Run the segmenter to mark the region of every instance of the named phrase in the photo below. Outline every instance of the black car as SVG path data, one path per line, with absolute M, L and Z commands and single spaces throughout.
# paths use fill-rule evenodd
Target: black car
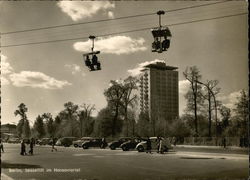
M 139 138 L 134 138 L 130 140 L 121 144 L 120 147 L 120 149 L 121 147 L 123 151 L 127 151 L 131 149 L 135 149 L 137 144 L 141 142 L 141 141 L 145 141 L 145 139 Z
M 96 147 L 105 148 L 107 145 L 106 141 L 104 145 L 103 146 L 103 142 L 101 138 L 94 138 L 83 142 L 82 147 L 83 149 L 87 149 L 91 147 Z
M 125 137 L 123 138 L 118 139 L 120 140 L 110 142 L 109 145 L 109 146 L 111 150 L 115 150 L 116 148 L 120 147 L 120 145 L 127 141 L 131 140 L 131 138 Z

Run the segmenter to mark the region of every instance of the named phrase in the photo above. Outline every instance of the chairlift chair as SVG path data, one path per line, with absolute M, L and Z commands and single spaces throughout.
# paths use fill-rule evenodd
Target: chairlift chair
M 156 52 L 160 53 L 167 50 L 170 46 L 170 39 L 172 36 L 171 32 L 167 26 L 162 26 L 161 23 L 161 15 L 165 14 L 165 12 L 163 11 L 158 11 L 157 13 L 159 16 L 159 27 L 152 28 L 151 31 L 152 34 L 154 38 L 154 42 L 152 44 L 152 52 Z

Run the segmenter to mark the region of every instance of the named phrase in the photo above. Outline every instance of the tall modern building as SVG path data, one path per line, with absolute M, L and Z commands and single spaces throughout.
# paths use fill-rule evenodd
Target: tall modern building
M 140 113 L 148 113 L 150 122 L 152 125 L 152 135 L 167 135 L 168 124 L 172 122 L 179 117 L 179 108 L 178 85 L 178 74 L 177 67 L 168 66 L 163 62 L 157 62 L 154 64 L 150 64 L 144 67 L 141 74 L 139 78 L 140 82 L 140 87 L 139 85 L 140 93 Z

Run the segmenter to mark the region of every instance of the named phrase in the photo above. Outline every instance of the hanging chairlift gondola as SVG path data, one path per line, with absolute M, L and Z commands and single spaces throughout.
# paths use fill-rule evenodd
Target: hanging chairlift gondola
M 168 27 L 166 26 L 162 26 L 161 23 L 161 15 L 165 14 L 165 12 L 163 11 L 159 11 L 158 10 L 157 15 L 159 15 L 159 27 L 153 28 L 151 30 L 152 34 L 154 38 L 154 42 L 152 44 L 152 52 L 156 52 L 161 53 L 164 51 L 167 51 L 170 46 L 170 39 L 172 36 L 170 31 Z
M 95 36 L 89 36 L 89 39 L 93 40 L 92 41 L 92 45 L 91 52 L 83 54 L 83 58 L 85 59 L 85 64 L 89 69 L 90 71 L 94 71 L 101 70 L 101 64 L 98 60 L 97 54 L 101 53 L 99 52 L 101 51 L 94 51 L 94 42 Z M 89 56 L 92 56 L 92 59 L 90 60 Z

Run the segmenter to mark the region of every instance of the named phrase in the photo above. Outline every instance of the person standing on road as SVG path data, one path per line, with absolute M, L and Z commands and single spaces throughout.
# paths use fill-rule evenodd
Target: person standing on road
M 1 152 L 4 152 L 4 147 L 3 146 L 2 139 L 0 139 L 0 146 Z
M 151 144 L 150 138 L 148 136 L 146 143 L 147 145 L 147 149 L 146 153 L 150 153 L 151 154 L 152 153 L 151 150 L 152 149 Z
M 19 154 L 24 155 L 28 154 L 26 152 L 26 148 L 24 140 L 22 140 L 21 143 L 21 153 Z
M 159 153 L 163 154 L 162 143 L 162 139 L 163 138 L 159 137 Z
M 101 148 L 105 149 L 104 148 L 106 147 L 107 143 L 106 144 L 106 140 L 103 136 L 102 141 Z
M 52 147 L 51 151 L 53 152 L 53 150 L 57 151 L 58 150 L 54 147 L 56 143 L 56 139 L 54 138 L 52 138 Z
M 34 144 L 34 140 L 35 139 L 31 138 L 30 143 L 30 147 L 29 154 L 32 155 L 33 155 L 33 150 Z
M 226 138 L 224 136 L 222 141 L 224 141 L 222 143 L 225 150 L 226 147 Z

